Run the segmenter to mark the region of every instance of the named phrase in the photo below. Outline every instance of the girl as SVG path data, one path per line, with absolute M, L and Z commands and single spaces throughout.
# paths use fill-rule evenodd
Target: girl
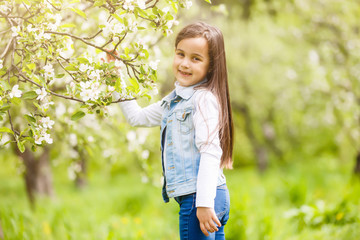
M 164 182 L 162 194 L 166 203 L 172 196 L 180 205 L 179 220 L 180 236 L 181 240 L 224 239 L 224 227 L 229 217 L 230 200 L 225 178 L 222 168 L 232 168 L 233 134 L 233 125 L 228 86 L 224 44 L 223 36 L 220 30 L 203 22 L 198 22 L 189 25 L 180 31 L 175 41 L 175 55 L 173 63 L 173 70 L 176 81 L 174 90 L 160 101 L 141 109 L 135 101 L 120 102 L 120 106 L 128 122 L 133 126 L 144 126 L 148 127 L 161 126 L 161 145 Z

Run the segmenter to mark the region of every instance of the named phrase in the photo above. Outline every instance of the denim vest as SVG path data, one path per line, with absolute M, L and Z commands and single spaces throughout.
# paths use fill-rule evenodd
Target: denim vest
M 177 96 L 175 90 L 162 99 L 161 105 L 164 109 L 162 117 L 161 128 L 161 140 L 162 162 L 164 178 L 164 183 L 162 191 L 164 202 L 169 202 L 169 198 L 172 197 L 182 196 L 196 192 L 197 178 L 200 160 L 200 153 L 195 143 L 195 133 L 193 121 L 193 116 L 195 112 L 194 100 L 196 90 L 193 88 L 199 84 L 182 89 L 181 94 Z M 219 169 L 218 180 L 218 186 L 224 184 L 226 181 L 222 169 Z M 166 157 L 166 165 L 164 165 L 164 154 Z M 166 143 L 166 147 L 163 145 Z

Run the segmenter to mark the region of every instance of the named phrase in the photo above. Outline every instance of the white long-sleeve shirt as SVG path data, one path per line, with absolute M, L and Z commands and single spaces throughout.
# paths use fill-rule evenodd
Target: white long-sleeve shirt
M 195 143 L 200 153 L 200 163 L 197 181 L 197 188 L 196 207 L 209 207 L 214 208 L 214 201 L 216 194 L 216 190 L 219 174 L 222 174 L 222 170 L 220 170 L 220 162 L 222 154 L 222 150 L 220 145 L 218 124 L 220 115 L 219 106 L 217 99 L 210 91 L 204 90 L 198 90 L 195 94 L 195 112 L 193 116 L 193 120 L 195 132 Z M 131 101 L 120 102 L 120 107 L 130 125 L 141 127 L 149 127 L 160 126 L 162 118 L 163 109 L 161 106 L 161 100 L 144 108 L 140 107 L 135 100 Z M 178 96 L 185 88 L 176 83 L 174 88 Z

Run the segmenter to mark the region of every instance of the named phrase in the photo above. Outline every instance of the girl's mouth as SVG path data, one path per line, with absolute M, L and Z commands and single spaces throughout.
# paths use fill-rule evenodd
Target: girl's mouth
M 178 70 L 180 74 L 187 77 L 187 76 L 191 76 L 193 74 L 191 73 L 186 72 L 179 70 Z

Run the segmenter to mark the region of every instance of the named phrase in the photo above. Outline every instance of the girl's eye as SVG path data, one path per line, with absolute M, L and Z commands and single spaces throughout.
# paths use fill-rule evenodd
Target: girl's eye
M 194 57 L 193 60 L 198 61 L 202 60 L 201 59 L 197 57 Z
M 181 52 L 179 52 L 176 54 L 183 57 L 185 55 Z

